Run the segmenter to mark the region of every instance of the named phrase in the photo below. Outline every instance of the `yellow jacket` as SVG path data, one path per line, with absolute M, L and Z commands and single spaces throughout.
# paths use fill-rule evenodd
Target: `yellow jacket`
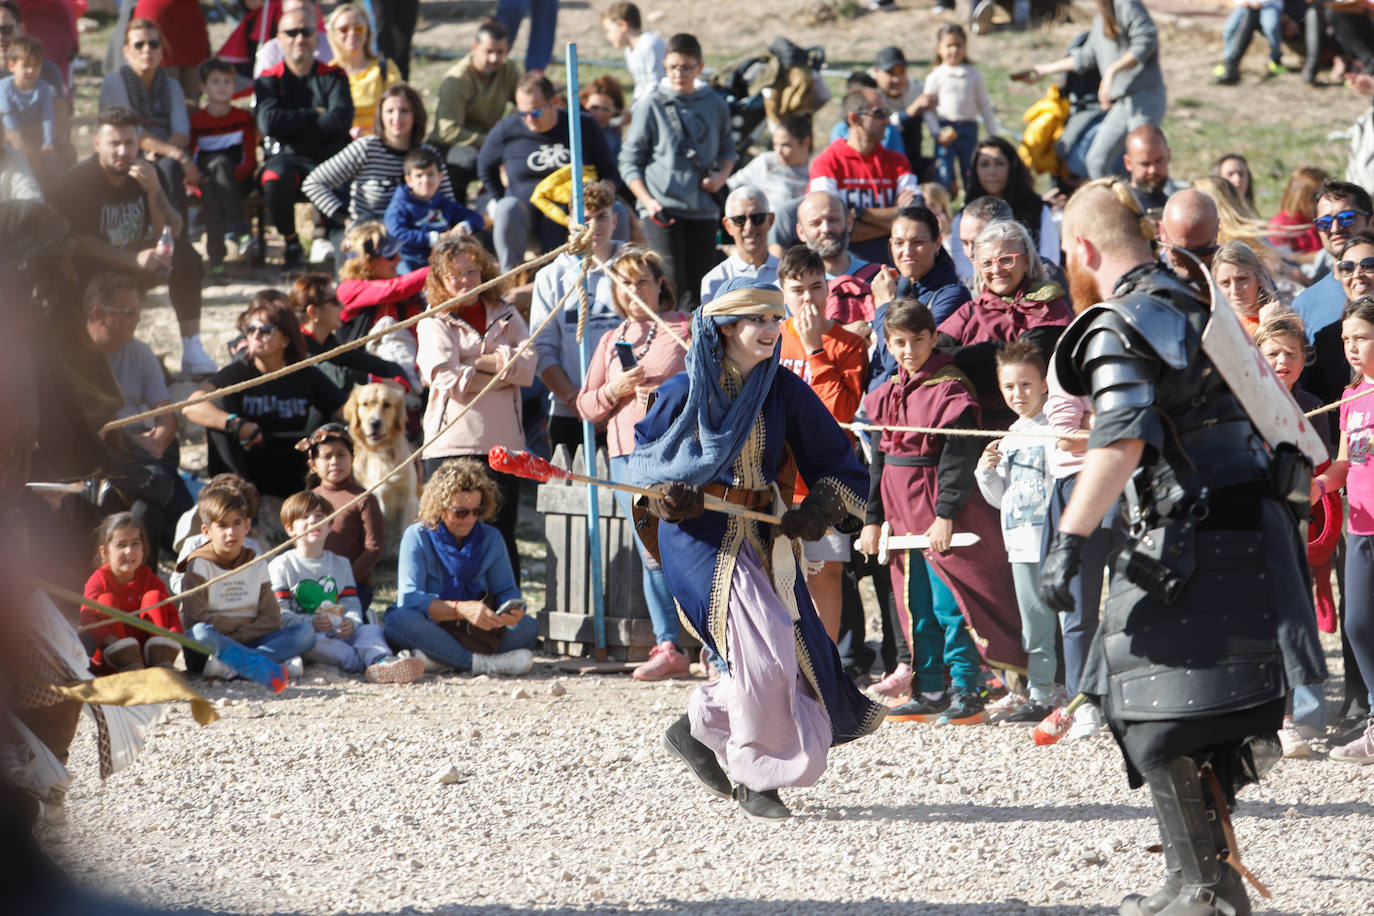
M 545 176 L 536 186 L 530 198 L 530 203 L 551 220 L 561 226 L 568 226 L 568 211 L 572 198 L 572 166 L 566 165 Z M 583 171 L 584 185 L 597 180 L 598 175 L 594 166 L 584 164 Z
M 1026 126 L 1018 153 L 1031 171 L 1038 173 L 1058 173 L 1061 165 L 1055 150 L 1055 143 L 1062 134 L 1070 113 L 1070 106 L 1067 99 L 1062 98 L 1058 86 L 1051 85 L 1044 96 L 1029 107 L 1023 116 Z

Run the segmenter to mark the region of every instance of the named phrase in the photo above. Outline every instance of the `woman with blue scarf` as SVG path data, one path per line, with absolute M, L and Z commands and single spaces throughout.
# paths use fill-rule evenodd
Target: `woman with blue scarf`
M 498 514 L 499 489 L 482 464 L 472 458 L 447 460 L 424 485 L 419 508 L 419 521 L 405 530 L 400 547 L 396 605 L 385 614 L 384 631 L 388 642 L 396 649 L 407 649 L 430 665 L 483 674 L 525 675 L 534 662 L 530 649 L 537 638 L 537 620 L 525 615 L 524 604 L 500 531 L 489 523 Z
M 777 793 L 781 786 L 812 786 L 825 769 L 829 747 L 866 735 L 880 726 L 885 709 L 864 697 L 845 673 L 811 601 L 800 564 L 801 540 L 819 540 L 831 526 L 857 531 L 865 509 L 865 475 L 849 440 L 820 400 L 796 374 L 778 369 L 783 297 L 776 287 L 748 278 L 733 278 L 719 288 L 716 298 L 695 313 L 686 371 L 663 382 L 645 419 L 638 424 L 630 471 L 634 482 L 664 491 L 650 506 L 658 517 L 657 542 L 664 574 L 686 625 L 727 663 L 727 675 L 694 691 L 687 710 L 665 733 L 665 745 L 713 795 L 736 799 L 746 816 L 773 824 L 791 815 Z M 748 509 L 784 514 L 779 527 L 704 508 L 707 494 Z M 790 510 L 792 485 L 798 474 L 811 491 L 800 507 Z

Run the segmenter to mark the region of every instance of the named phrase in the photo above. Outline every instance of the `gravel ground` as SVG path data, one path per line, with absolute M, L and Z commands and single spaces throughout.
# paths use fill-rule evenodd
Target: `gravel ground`
M 183 707 L 153 731 L 141 760 L 102 785 L 97 776 L 90 730 L 84 728 L 74 747 L 67 827 L 46 831 L 43 842 L 81 885 L 161 909 L 270 914 L 446 914 L 520 911 L 752 913 L 1110 914 L 1125 891 L 1154 889 L 1163 861 L 1144 849 L 1157 839 L 1145 791 L 1128 791 L 1117 750 L 1105 736 L 1036 749 L 1026 729 L 888 723 L 877 734 L 833 751 L 830 769 L 815 788 L 783 792 L 797 816 L 779 828 L 755 824 L 687 780 L 683 767 L 660 749 L 661 732 L 682 710 L 694 680 L 641 685 L 625 677 L 556 677 L 547 658 L 524 680 L 432 675 L 408 687 L 370 685 L 315 666 L 279 697 L 244 683 L 200 682 L 224 718 L 200 729 Z M 1247 863 L 1274 891 L 1265 911 L 1298 914 L 1368 913 L 1374 849 L 1353 839 L 1374 832 L 1372 772 L 1318 757 L 1281 763 L 1263 784 L 1245 790 L 1236 823 Z

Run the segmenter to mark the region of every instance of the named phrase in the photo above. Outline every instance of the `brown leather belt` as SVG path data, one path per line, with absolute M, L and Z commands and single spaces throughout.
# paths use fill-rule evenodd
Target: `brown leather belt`
M 761 510 L 771 506 L 774 496 L 772 488 L 758 489 L 749 489 L 729 487 L 719 483 L 712 483 L 703 487 L 704 493 L 742 507 L 753 510 Z

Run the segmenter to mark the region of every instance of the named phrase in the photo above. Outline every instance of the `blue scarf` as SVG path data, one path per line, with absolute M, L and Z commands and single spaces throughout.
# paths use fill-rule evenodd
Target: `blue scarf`
M 479 522 L 461 544 L 442 522 L 434 527 L 422 527 L 422 532 L 427 536 L 445 571 L 445 582 L 438 597 L 442 600 L 472 600 L 480 598 L 485 591 L 476 581 L 481 571 L 487 527 Z
M 706 316 L 700 308 L 693 314 L 692 341 L 685 361 L 690 384 L 686 401 L 668 429 L 655 441 L 638 446 L 631 455 L 631 479 L 642 485 L 680 481 L 693 485 L 706 485 L 728 470 L 741 451 L 776 376 L 781 340 L 773 356 L 754 368 L 737 397 L 731 398 L 722 384 L 723 343 L 718 327 L 738 320 L 738 316 Z

